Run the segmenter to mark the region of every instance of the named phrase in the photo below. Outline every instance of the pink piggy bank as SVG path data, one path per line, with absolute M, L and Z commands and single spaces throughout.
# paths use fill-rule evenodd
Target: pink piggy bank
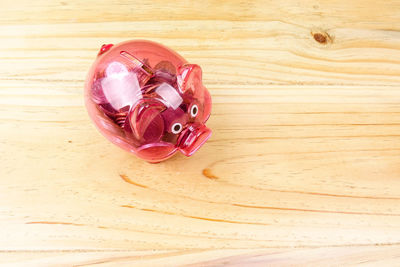
M 212 131 L 204 125 L 210 115 L 211 109 L 211 98 L 209 93 L 202 83 L 202 72 L 200 66 L 193 64 L 188 64 L 185 59 L 175 52 L 164 46 L 153 42 L 141 40 L 133 40 L 114 45 L 103 45 L 96 60 L 90 70 L 85 85 L 85 100 L 88 113 L 101 133 L 113 143 L 135 154 L 141 158 L 153 163 L 165 160 L 173 155 L 179 150 L 186 156 L 190 156 L 200 148 L 210 137 Z

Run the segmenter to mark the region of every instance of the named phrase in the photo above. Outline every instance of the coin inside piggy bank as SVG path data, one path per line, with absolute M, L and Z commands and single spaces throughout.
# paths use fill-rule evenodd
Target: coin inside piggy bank
M 142 40 L 133 40 L 114 45 L 110 44 L 102 46 L 97 58 L 90 70 L 85 85 L 85 101 L 88 112 L 95 125 L 103 135 L 113 143 L 145 160 L 154 163 L 164 161 L 179 151 L 189 157 L 198 150 L 210 137 L 211 131 L 205 124 L 211 113 L 211 96 L 202 83 L 202 70 L 198 65 L 189 63 L 177 53 L 158 43 Z

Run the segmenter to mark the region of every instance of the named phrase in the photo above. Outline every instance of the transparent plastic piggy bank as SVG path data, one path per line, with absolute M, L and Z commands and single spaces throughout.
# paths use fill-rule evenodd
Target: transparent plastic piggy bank
M 175 154 L 178 150 L 189 157 L 204 144 L 211 135 L 211 130 L 204 125 L 210 115 L 211 109 L 211 98 L 209 93 L 202 83 L 202 72 L 200 66 L 193 64 L 188 64 L 179 54 L 164 46 L 153 42 L 141 40 L 133 40 L 114 45 L 103 45 L 95 61 L 88 74 L 85 86 L 85 100 L 89 115 L 101 133 L 113 143 L 135 154 L 139 157 L 153 163 L 163 161 Z

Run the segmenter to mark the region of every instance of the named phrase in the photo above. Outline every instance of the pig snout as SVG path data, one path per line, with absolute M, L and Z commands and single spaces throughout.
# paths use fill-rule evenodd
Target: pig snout
M 181 133 L 181 139 L 179 143 L 179 149 L 184 155 L 189 157 L 193 154 L 210 138 L 211 134 L 211 130 L 204 125 L 189 125 L 191 126 L 187 127 L 185 131 Z

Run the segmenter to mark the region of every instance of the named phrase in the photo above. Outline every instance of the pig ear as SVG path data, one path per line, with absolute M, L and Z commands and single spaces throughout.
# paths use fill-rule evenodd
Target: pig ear
M 195 64 L 186 64 L 178 68 L 178 83 L 180 88 L 182 92 L 183 93 L 189 90 L 195 91 L 196 85 L 196 84 L 200 83 L 201 85 L 202 81 L 202 71 L 200 66 Z
M 164 121 L 161 115 L 161 112 L 166 109 L 165 105 L 161 102 L 155 99 L 144 98 L 140 100 L 131 111 L 129 115 L 130 125 L 133 133 L 136 138 L 142 143 L 148 143 L 157 142 L 162 136 L 164 132 Z

